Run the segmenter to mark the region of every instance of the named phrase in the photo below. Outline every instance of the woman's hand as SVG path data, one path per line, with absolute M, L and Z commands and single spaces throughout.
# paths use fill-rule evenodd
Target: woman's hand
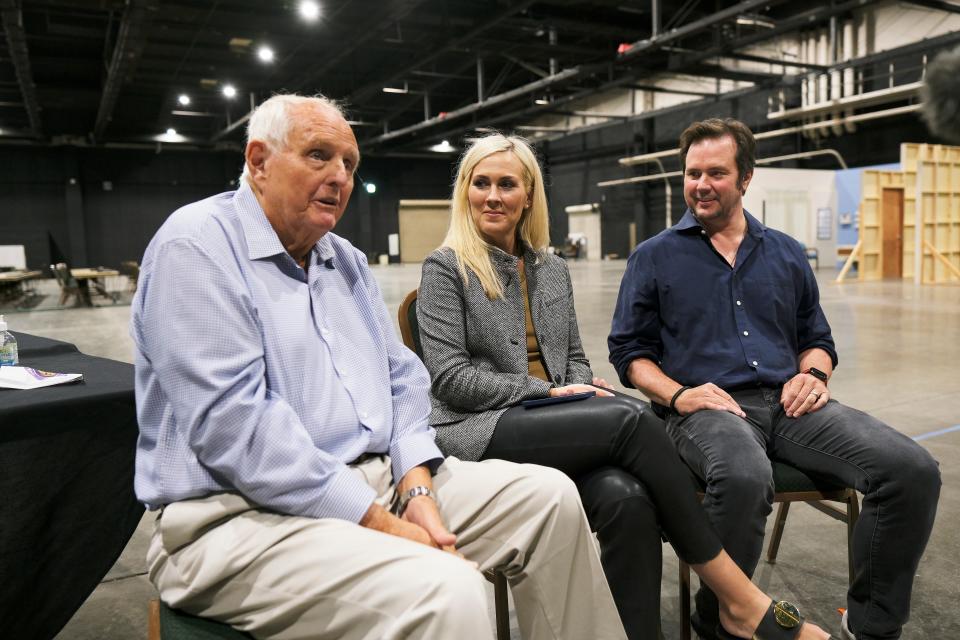
M 554 397 L 563 396 L 586 392 L 595 392 L 597 396 L 612 396 L 613 394 L 603 390 L 587 384 L 572 384 L 561 387 L 557 387 L 549 389 L 549 396 Z
M 613 390 L 615 388 L 604 379 L 600 377 L 593 377 L 592 383 L 595 387 L 597 386 L 602 387 Z

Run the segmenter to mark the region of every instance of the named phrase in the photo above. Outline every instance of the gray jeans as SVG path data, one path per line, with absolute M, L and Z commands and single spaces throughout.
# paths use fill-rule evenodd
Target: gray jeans
M 820 410 L 795 419 L 786 417 L 779 400 L 781 388 L 757 388 L 730 393 L 747 415 L 746 420 L 726 411 L 704 410 L 682 417 L 676 414 L 667 415 L 667 428 L 682 458 L 708 486 L 703 505 L 727 552 L 748 575 L 752 575 L 761 554 L 765 521 L 772 508 L 773 486 L 771 460 L 781 460 L 816 476 L 855 489 L 863 494 L 862 512 L 854 531 L 853 549 L 855 578 L 848 592 L 849 623 L 858 639 L 899 639 L 902 625 L 908 620 L 913 579 L 934 523 L 941 482 L 938 464 L 927 451 L 906 436 L 870 416 L 832 400 Z M 707 622 L 717 619 L 715 596 L 703 587 L 697 595 L 698 616 Z

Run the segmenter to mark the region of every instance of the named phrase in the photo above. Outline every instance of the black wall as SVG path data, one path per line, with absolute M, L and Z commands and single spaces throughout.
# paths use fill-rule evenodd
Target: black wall
M 29 269 L 42 269 L 59 260 L 77 266 L 117 266 L 124 260 L 140 260 L 150 239 L 169 214 L 183 205 L 214 194 L 233 189 L 243 164 L 240 153 L 228 151 L 181 151 L 164 147 L 162 151 L 57 147 L 0 147 L 0 189 L 4 195 L 0 224 L 0 244 L 25 244 Z M 363 180 L 375 182 L 378 192 L 369 195 L 358 179 L 348 209 L 336 230 L 371 256 L 387 252 L 387 234 L 398 231 L 397 206 L 400 198 L 449 198 L 452 162 L 449 158 L 429 159 L 365 159 L 358 171 Z

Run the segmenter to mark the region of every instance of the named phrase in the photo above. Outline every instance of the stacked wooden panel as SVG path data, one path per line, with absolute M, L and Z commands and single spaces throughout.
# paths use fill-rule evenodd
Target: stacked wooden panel
M 901 148 L 901 171 L 867 170 L 863 172 L 859 230 L 858 273 L 861 280 L 874 280 L 883 278 L 884 254 L 882 249 L 885 233 L 882 207 L 884 189 L 903 189 L 902 276 L 922 283 L 940 283 L 960 279 L 960 147 L 934 144 L 902 143 Z
M 922 223 L 922 231 L 914 240 L 915 252 L 915 282 L 938 283 L 960 279 L 960 147 L 943 145 L 903 143 L 901 147 L 901 163 L 904 168 L 913 168 L 916 173 L 915 183 Z

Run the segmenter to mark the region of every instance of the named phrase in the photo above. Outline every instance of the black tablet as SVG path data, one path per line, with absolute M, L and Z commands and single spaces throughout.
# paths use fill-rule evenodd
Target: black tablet
M 588 391 L 573 394 L 520 401 L 520 404 L 527 409 L 555 404 L 582 400 L 596 395 L 596 391 Z

